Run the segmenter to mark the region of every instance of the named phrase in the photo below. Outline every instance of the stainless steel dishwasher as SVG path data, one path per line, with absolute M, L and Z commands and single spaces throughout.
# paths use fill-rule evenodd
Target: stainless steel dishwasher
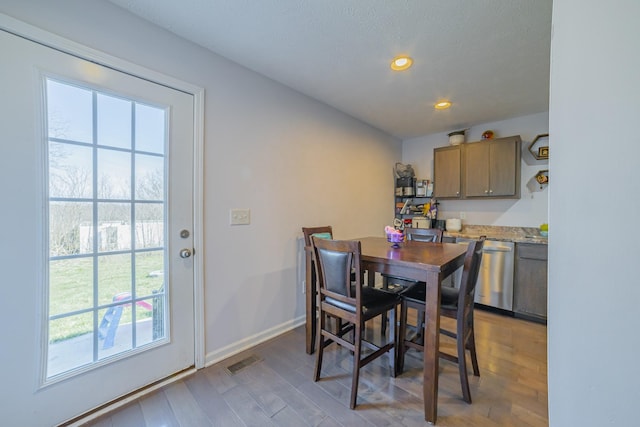
M 485 240 L 483 248 L 483 252 L 477 284 L 476 285 L 475 302 L 480 304 L 505 310 L 512 311 L 513 307 L 513 288 L 515 248 L 515 244 L 511 242 Z M 462 269 L 458 269 L 453 278 L 455 287 L 459 287 Z M 466 244 L 473 239 L 457 238 L 456 243 Z

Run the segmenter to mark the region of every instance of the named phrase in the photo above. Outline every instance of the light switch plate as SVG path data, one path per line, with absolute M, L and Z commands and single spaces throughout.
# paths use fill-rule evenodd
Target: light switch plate
M 250 209 L 240 209 L 236 208 L 230 210 L 230 225 L 250 225 Z

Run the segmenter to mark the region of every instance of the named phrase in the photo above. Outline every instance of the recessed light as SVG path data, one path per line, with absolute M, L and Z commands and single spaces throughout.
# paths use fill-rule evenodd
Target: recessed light
M 411 67 L 413 61 L 411 57 L 404 55 L 400 55 L 402 56 L 396 56 L 391 63 L 391 68 L 396 71 L 402 71 L 407 69 Z
M 434 105 L 435 108 L 441 110 L 447 109 L 451 106 L 451 102 L 449 101 L 444 100 L 439 102 Z

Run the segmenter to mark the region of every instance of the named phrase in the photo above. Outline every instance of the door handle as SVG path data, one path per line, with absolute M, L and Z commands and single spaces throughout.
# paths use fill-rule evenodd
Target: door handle
M 192 255 L 192 251 L 190 249 L 186 248 L 185 248 L 181 250 L 180 251 L 180 257 L 183 258 L 188 258 Z

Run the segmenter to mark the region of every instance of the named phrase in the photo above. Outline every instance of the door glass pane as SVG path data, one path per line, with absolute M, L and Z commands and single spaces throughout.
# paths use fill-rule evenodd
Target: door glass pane
M 136 104 L 135 109 L 136 124 L 135 131 L 135 138 L 136 150 L 160 154 L 164 154 L 165 136 L 165 110 L 147 105 Z
M 138 253 L 135 258 L 136 272 L 137 294 L 140 297 L 147 297 L 153 295 L 162 290 L 164 283 L 163 256 L 162 251 L 156 250 L 154 251 Z
M 132 349 L 131 320 L 131 313 L 130 315 L 131 306 L 130 302 L 126 302 L 121 304 L 117 304 L 106 309 L 99 311 L 100 324 L 98 330 L 99 339 L 98 354 L 98 359 L 103 359 Z M 120 301 L 130 301 L 126 294 L 118 297 Z
M 135 326 L 136 345 L 141 346 L 149 343 L 154 340 L 153 334 L 154 330 L 153 319 L 153 299 L 140 300 L 136 305 L 136 321 Z
M 89 364 L 93 362 L 93 342 L 92 338 L 93 322 L 93 314 L 90 312 L 76 315 L 72 315 L 60 318 L 51 319 L 49 322 L 49 339 L 47 372 L 48 378 Z
M 164 219 L 163 204 L 157 203 L 136 203 L 136 219 L 135 246 L 140 249 L 147 248 L 156 248 L 164 246 Z
M 84 88 L 54 81 L 55 80 L 47 80 L 47 100 L 48 134 L 50 138 L 59 138 L 71 141 L 91 143 L 93 139 L 93 100 L 92 91 Z
M 131 199 L 131 153 L 106 149 L 96 149 L 97 153 L 98 165 L 97 169 L 98 181 L 98 198 L 103 199 Z
M 114 203 L 103 202 L 97 203 L 98 213 L 98 252 L 107 252 L 127 250 L 131 249 L 131 203 Z
M 164 192 L 164 158 L 160 156 L 142 155 L 135 155 L 135 161 L 136 179 L 135 184 L 136 200 L 162 200 Z
M 92 156 L 92 149 L 89 147 L 64 143 L 58 143 L 51 141 L 49 145 L 49 189 L 51 197 L 78 198 L 91 198 L 93 189 L 92 182 L 92 173 L 93 169 Z
M 64 201 L 55 201 L 51 200 L 49 204 L 49 248 L 51 256 L 61 256 L 87 254 L 93 252 L 93 204 L 86 202 Z
M 131 149 L 131 141 L 132 105 L 131 101 L 101 94 L 97 94 L 97 141 L 98 145 Z
M 131 277 L 132 270 L 131 265 L 131 256 L 128 252 L 127 254 L 109 255 L 105 255 L 98 257 L 98 303 L 101 305 L 107 305 L 125 299 L 130 299 L 132 290 L 131 285 L 132 282 Z
M 164 281 L 166 268 L 165 167 L 165 109 L 141 105 L 135 100 L 105 94 L 93 89 L 47 79 L 48 153 L 49 200 L 48 205 L 49 253 L 47 378 L 74 371 L 81 372 L 95 365 L 119 359 L 134 351 L 141 351 L 166 341 L 166 307 Z
M 93 258 L 72 258 L 55 260 L 50 262 L 50 272 L 49 276 L 50 284 L 49 290 L 50 294 L 50 302 L 49 315 L 55 316 L 71 312 L 79 311 L 92 305 L 93 299 Z M 61 336 L 53 338 L 61 338 Z

